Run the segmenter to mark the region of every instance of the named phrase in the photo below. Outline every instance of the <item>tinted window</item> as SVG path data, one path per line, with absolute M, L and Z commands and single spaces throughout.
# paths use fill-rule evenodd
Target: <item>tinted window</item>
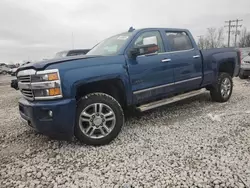
M 177 51 L 188 50 L 193 48 L 191 41 L 188 35 L 184 32 L 166 32 L 166 34 L 170 47 L 171 51 Z
M 148 31 L 150 32 L 145 32 L 140 35 L 136 40 L 134 43 L 134 47 L 139 47 L 143 45 L 155 44 L 158 45 L 159 50 L 158 53 L 160 52 L 164 52 L 163 42 L 159 32 L 157 31 Z

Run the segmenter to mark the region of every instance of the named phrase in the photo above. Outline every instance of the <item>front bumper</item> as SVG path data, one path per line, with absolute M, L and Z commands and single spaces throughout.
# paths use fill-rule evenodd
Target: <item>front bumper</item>
M 75 99 L 65 99 L 50 101 L 29 101 L 23 98 L 19 99 L 19 111 L 22 118 L 25 121 L 30 125 L 36 130 L 41 133 L 45 135 L 60 139 L 68 140 L 72 138 L 74 134 L 75 115 L 76 109 L 76 103 Z M 48 112 L 51 111 L 53 116 L 49 116 L 52 114 Z
M 250 64 L 241 64 L 240 73 L 241 74 L 245 75 L 246 76 L 250 76 Z

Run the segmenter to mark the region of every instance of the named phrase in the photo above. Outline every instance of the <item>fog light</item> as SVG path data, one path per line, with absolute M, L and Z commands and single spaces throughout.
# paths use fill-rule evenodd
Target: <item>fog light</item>
M 52 110 L 48 111 L 49 116 L 52 117 L 53 116 L 53 112 L 51 111 Z

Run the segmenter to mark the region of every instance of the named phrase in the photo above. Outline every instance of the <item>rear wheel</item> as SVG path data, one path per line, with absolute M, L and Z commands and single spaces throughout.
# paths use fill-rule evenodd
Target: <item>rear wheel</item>
M 119 103 L 112 97 L 106 94 L 102 93 L 93 93 L 88 95 L 87 95 L 81 99 L 77 108 L 77 114 L 75 126 L 75 135 L 77 139 L 86 144 L 91 145 L 104 145 L 110 143 L 113 139 L 117 137 L 124 123 L 124 116 L 123 111 Z
M 233 84 L 231 76 L 227 73 L 223 73 L 225 72 L 219 74 L 216 84 L 211 88 L 210 93 L 212 100 L 219 102 L 224 102 L 228 101 L 231 96 L 233 88 Z
M 5 75 L 7 74 L 7 71 L 3 71 L 2 74 Z

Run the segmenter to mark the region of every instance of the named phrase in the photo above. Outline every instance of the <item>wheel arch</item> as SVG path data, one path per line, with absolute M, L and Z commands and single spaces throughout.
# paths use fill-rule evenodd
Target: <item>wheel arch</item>
M 82 82 L 75 85 L 75 91 L 74 95 L 77 101 L 82 97 L 88 94 L 93 93 L 99 92 L 107 94 L 111 96 L 117 100 L 121 105 L 123 107 L 125 107 L 128 103 L 128 98 L 126 90 L 126 86 L 124 82 L 121 78 L 115 77 L 111 77 L 113 78 L 103 79 L 96 79 L 86 82 Z

